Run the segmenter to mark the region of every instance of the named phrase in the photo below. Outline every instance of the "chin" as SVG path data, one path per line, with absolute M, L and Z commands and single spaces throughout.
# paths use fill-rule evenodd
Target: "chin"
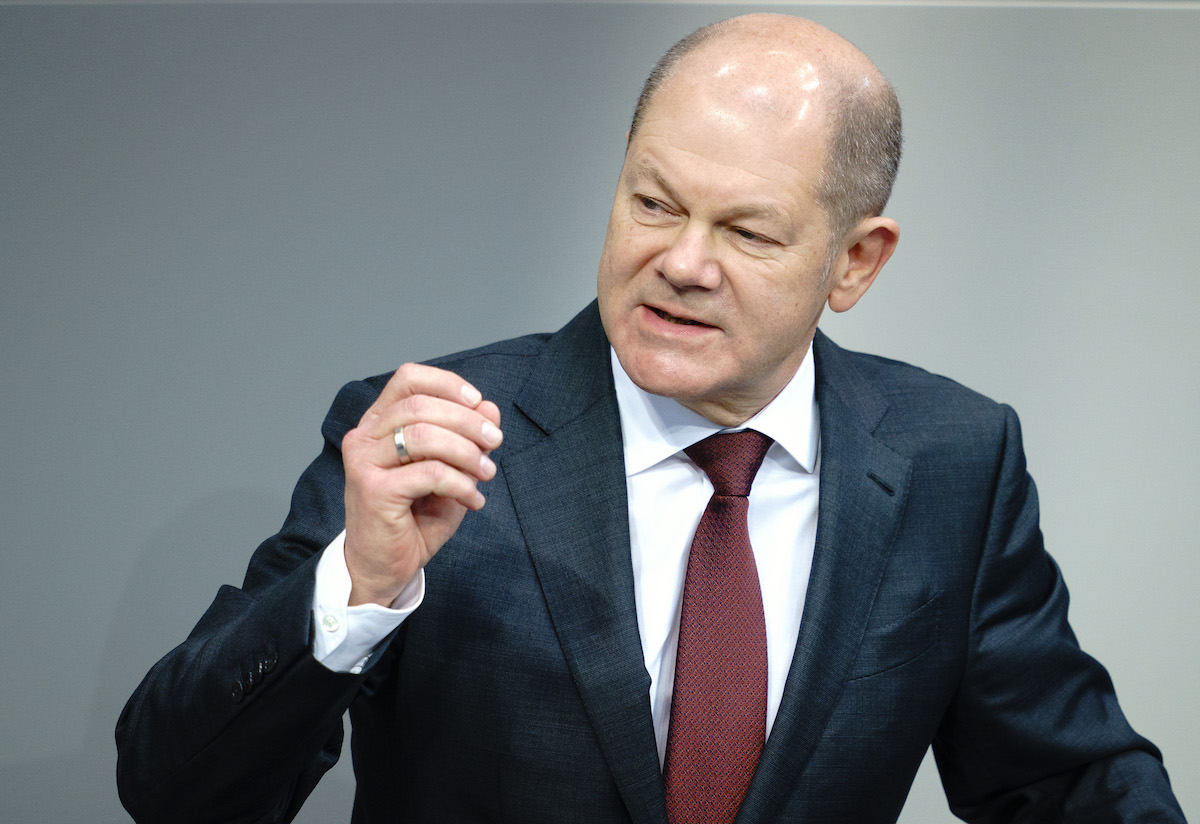
M 649 393 L 670 398 L 686 405 L 690 402 L 698 400 L 709 394 L 712 376 L 711 369 L 706 369 L 703 364 L 681 364 L 673 359 L 666 361 L 652 357 L 631 358 L 629 362 L 622 360 L 622 365 L 633 382 L 640 388 Z

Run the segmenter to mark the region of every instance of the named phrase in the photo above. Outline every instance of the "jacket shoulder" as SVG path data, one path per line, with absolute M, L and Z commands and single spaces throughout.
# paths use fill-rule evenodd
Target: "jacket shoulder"
M 1019 439 L 1019 423 L 1013 409 L 951 379 L 904 362 L 875 355 L 843 349 L 821 335 L 815 346 L 818 400 L 822 416 L 838 411 L 840 419 L 857 418 L 860 424 L 900 453 L 911 457 L 946 450 L 977 455 L 995 454 L 1014 433 Z
M 899 405 L 903 410 L 915 405 L 919 408 L 951 406 L 961 412 L 993 416 L 1005 407 L 993 399 L 950 378 L 903 361 L 842 348 L 819 332 L 814 344 L 818 374 L 818 385 L 829 391 L 834 391 L 852 401 L 864 402 L 874 400 L 887 406 Z

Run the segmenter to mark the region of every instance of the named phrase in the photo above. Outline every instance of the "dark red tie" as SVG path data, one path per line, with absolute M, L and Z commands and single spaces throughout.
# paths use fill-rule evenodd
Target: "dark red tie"
M 664 769 L 664 781 L 670 824 L 720 824 L 734 821 L 755 770 L 765 738 L 767 658 L 764 614 L 758 575 L 746 525 L 750 487 L 772 440 L 759 432 L 745 431 L 713 435 L 684 451 L 707 474 L 715 490 L 700 521 L 689 555 L 682 602 L 678 649 Z

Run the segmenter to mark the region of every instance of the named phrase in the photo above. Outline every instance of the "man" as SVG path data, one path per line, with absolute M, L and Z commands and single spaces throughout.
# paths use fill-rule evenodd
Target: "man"
M 865 293 L 895 249 L 899 228 L 882 214 L 899 158 L 899 112 L 892 89 L 850 43 L 806 20 L 755 14 L 705 28 L 674 47 L 651 74 L 634 115 L 599 269 L 598 300 L 558 333 L 511 340 L 345 387 L 324 422 L 325 450 L 300 479 L 284 529 L 255 552 L 242 589 L 224 587 L 186 642 L 157 664 L 127 706 L 118 728 L 121 797 L 138 821 L 288 821 L 339 752 L 343 711 L 353 714 L 357 821 L 894 822 L 925 750 L 932 743 L 954 812 L 971 821 L 1183 821 L 1155 748 L 1125 724 L 1104 669 L 1080 651 L 1066 622 L 1066 589 L 1041 545 L 1036 502 L 1012 412 L 958 386 L 902 364 L 842 351 L 815 329 L 824 305 L 845 312 Z M 739 490 L 731 492 L 708 454 L 747 432 L 757 451 Z

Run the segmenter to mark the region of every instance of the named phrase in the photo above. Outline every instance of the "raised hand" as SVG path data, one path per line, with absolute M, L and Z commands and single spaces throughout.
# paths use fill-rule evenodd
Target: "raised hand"
M 497 469 L 487 454 L 501 443 L 500 412 L 495 403 L 483 400 L 478 390 L 452 372 L 411 362 L 400 367 L 342 444 L 345 485 L 346 530 L 345 555 L 352 582 L 350 605 L 372 602 L 388 606 L 458 528 L 467 510 L 479 510 L 486 502 L 476 483 L 492 479 Z M 401 430 L 404 454 L 398 448 L 397 430 Z

